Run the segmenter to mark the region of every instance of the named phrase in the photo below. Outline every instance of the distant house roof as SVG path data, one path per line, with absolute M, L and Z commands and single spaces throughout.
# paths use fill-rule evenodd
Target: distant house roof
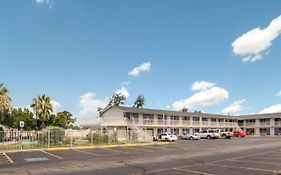
M 166 115 L 181 116 L 198 117 L 200 116 L 205 117 L 209 117 L 224 118 L 228 117 L 231 119 L 235 118 L 235 116 L 226 115 L 214 114 L 203 113 L 195 112 L 184 112 L 167 110 L 155 109 L 141 108 L 137 108 L 122 106 L 107 106 L 102 112 L 102 114 L 107 111 L 107 110 L 111 108 L 115 108 L 120 110 L 124 112 L 132 113 L 149 114 L 153 114 L 160 115 L 164 114 Z

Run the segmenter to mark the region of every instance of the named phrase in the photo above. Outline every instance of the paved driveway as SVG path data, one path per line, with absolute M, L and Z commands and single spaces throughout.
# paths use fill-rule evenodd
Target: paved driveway
M 76 150 L 76 149 L 60 151 L 50 151 L 42 150 L 12 153 L 0 153 L 0 174 L 24 174 L 22 175 L 32 174 L 107 174 L 122 175 L 127 174 L 131 175 L 152 174 L 173 174 L 207 174 L 235 174 L 239 175 L 244 174 L 278 174 L 281 169 L 281 138 L 259 137 L 257 138 L 233 138 L 229 140 L 210 140 L 188 141 L 178 141 L 167 145 L 126 147 L 86 149 Z

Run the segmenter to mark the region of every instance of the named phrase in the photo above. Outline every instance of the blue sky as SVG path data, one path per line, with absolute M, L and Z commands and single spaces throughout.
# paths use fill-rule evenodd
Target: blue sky
M 220 1 L 148 0 L 136 1 L 126 0 L 114 1 L 102 0 L 98 1 L 92 0 L 77 1 L 73 0 L 9 0 L 0 2 L 0 54 L 1 70 L 0 79 L 8 88 L 15 107 L 23 107 L 28 106 L 36 95 L 45 93 L 53 98 L 57 110 L 69 110 L 80 120 L 87 120 L 96 116 L 96 107 L 106 104 L 107 98 L 115 91 L 126 93 L 128 97 L 126 104 L 130 106 L 139 94 L 145 95 L 146 103 L 145 107 L 176 110 L 183 106 L 187 106 L 191 111 L 200 110 L 211 113 L 220 113 L 243 114 L 265 112 L 281 112 L 281 97 L 277 95 L 281 89 L 280 73 L 281 40 L 279 35 L 281 31 L 281 2 L 275 1 L 238 1 L 232 2 Z M 128 73 L 143 64 L 142 69 L 136 69 L 135 75 Z

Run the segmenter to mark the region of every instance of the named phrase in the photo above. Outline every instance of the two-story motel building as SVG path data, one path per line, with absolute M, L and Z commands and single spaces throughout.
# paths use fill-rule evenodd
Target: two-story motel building
M 237 130 L 241 129 L 246 132 L 250 135 L 269 135 L 271 136 L 280 135 L 281 131 L 281 113 L 267 114 L 257 114 L 237 116 L 223 115 L 215 114 L 211 114 L 196 112 L 183 112 L 163 110 L 154 109 L 136 108 L 120 106 L 108 106 L 102 111 L 100 115 L 101 119 L 101 126 L 104 130 L 108 131 L 113 130 L 119 130 L 129 129 L 133 125 L 146 130 L 150 130 L 154 136 L 160 133 L 166 132 L 178 134 L 187 133 L 192 133 L 197 132 L 203 129 L 219 128 L 231 131 Z

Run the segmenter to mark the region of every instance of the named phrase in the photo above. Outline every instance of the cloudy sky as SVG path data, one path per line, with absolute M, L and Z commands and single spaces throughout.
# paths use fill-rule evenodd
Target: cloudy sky
M 235 115 L 257 113 L 281 112 L 281 35 L 281 1 L 241 1 L 229 2 L 224 1 L 148 0 L 135 1 L 127 0 L 113 1 L 105 0 L 100 1 L 90 0 L 79 1 L 69 0 L 10 0 L 0 2 L 0 82 L 4 83 L 10 91 L 14 107 L 23 107 L 28 106 L 36 95 L 45 93 L 52 98 L 52 102 L 57 111 L 66 110 L 71 112 L 78 118 L 79 122 L 85 122 L 97 116 L 97 107 L 106 105 L 113 91 L 123 93 L 127 98 L 126 105 L 132 105 L 137 96 L 141 94 L 145 96 L 146 102 L 145 107 L 178 110 L 186 106 L 190 111 L 199 110 L 210 113 L 229 114 Z

